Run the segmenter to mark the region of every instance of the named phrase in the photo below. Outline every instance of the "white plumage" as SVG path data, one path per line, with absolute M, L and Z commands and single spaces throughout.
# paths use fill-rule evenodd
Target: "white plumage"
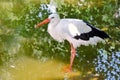
M 68 42 L 72 43 L 75 48 L 79 47 L 80 45 L 84 45 L 95 44 L 100 41 L 103 41 L 103 39 L 97 36 L 92 37 L 87 41 L 80 39 L 76 40 L 75 38 L 72 38 L 77 35 L 81 35 L 79 34 L 90 32 L 92 30 L 91 27 L 90 27 L 85 23 L 81 20 L 77 19 L 60 19 L 58 15 L 57 14 L 53 14 L 49 16 L 49 20 L 50 18 L 51 20 L 48 26 L 48 33 L 56 40 L 60 42 L 61 42 L 65 40 L 70 41 Z M 51 19 L 52 18 L 54 19 Z

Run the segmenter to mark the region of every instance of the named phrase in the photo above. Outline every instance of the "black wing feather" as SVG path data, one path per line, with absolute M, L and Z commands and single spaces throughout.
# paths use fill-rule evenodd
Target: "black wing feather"
M 83 33 L 79 35 L 74 36 L 74 38 L 78 40 L 79 39 L 85 40 L 86 41 L 95 36 L 99 37 L 103 39 L 108 38 L 110 38 L 108 34 L 103 31 L 100 30 L 94 27 L 88 23 L 84 21 L 89 27 L 91 27 L 92 30 L 91 31 L 87 33 Z

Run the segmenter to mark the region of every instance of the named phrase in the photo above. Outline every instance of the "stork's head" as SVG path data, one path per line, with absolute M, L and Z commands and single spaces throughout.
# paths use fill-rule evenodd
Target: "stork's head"
M 51 23 L 53 23 L 59 21 L 60 18 L 59 15 L 54 13 L 54 14 L 49 15 L 49 17 L 36 25 L 35 24 L 35 28 L 37 28 L 41 26 L 50 22 Z

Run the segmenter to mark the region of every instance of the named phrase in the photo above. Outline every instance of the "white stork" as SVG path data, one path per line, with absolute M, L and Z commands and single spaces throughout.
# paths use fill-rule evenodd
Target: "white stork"
M 40 23 L 35 26 L 35 28 L 39 28 L 37 27 L 44 25 L 42 24 L 47 24 L 49 22 L 48 26 L 48 30 L 47 28 L 49 34 L 57 41 L 62 42 L 65 40 L 66 40 L 70 43 L 71 49 L 71 53 L 70 62 L 69 69 L 67 70 L 71 71 L 72 69 L 73 62 L 76 54 L 76 48 L 80 46 L 80 45 L 84 45 L 86 46 L 90 44 L 95 45 L 98 43 L 96 42 L 103 41 L 104 41 L 105 38 L 111 38 L 103 31 L 101 31 L 101 30 L 94 27 L 88 23 L 82 20 L 76 19 L 69 19 L 71 18 L 65 19 L 60 19 L 59 15 L 55 13 L 50 15 L 49 16 L 49 17 Z

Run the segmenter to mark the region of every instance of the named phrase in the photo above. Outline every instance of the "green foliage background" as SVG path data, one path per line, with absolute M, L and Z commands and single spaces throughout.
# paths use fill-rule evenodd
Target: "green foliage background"
M 15 1 L 8 1 L 0 2 L 0 52 L 0 65 L 5 64 L 8 62 L 12 61 L 18 57 L 22 55 L 26 55 L 38 59 L 42 60 L 55 59 L 63 61 L 66 63 L 69 63 L 70 50 L 68 42 L 66 41 L 63 43 L 59 43 L 53 40 L 47 32 L 47 25 L 45 25 L 39 29 L 35 29 L 34 26 L 36 24 L 48 17 L 49 13 L 49 11 L 41 9 L 43 8 L 39 5 L 45 3 L 43 7 L 47 7 L 45 4 L 49 2 L 50 1 L 36 1 L 38 0 L 32 1 L 22 1 L 18 2 L 17 0 Z M 103 0 L 99 1 L 93 0 L 88 0 L 84 2 L 75 1 L 70 2 L 69 0 L 65 0 L 65 2 L 63 3 L 59 3 L 59 0 L 58 1 L 59 5 L 57 10 L 61 18 L 76 18 L 85 20 L 92 24 L 101 29 L 103 29 L 113 38 L 110 40 L 108 40 L 106 44 L 99 44 L 95 47 L 96 46 L 87 46 L 89 47 L 81 46 L 78 50 L 78 54 L 75 60 L 74 67 L 78 68 L 80 70 L 86 72 L 84 71 L 94 70 L 92 69 L 93 67 L 92 62 L 93 60 L 97 55 L 98 50 L 102 48 L 103 49 L 110 53 L 114 51 L 120 51 L 120 26 L 119 19 L 114 19 L 113 16 L 114 13 L 116 8 L 116 2 L 113 0 Z M 38 17 L 39 12 L 41 12 L 42 16 L 43 17 Z M 92 67 L 88 70 L 87 66 Z M 78 2 L 82 4 L 82 6 L 79 5 Z M 6 7 L 3 6 L 7 5 L 6 6 Z M 87 68 L 86 69 L 86 70 L 83 69 Z

